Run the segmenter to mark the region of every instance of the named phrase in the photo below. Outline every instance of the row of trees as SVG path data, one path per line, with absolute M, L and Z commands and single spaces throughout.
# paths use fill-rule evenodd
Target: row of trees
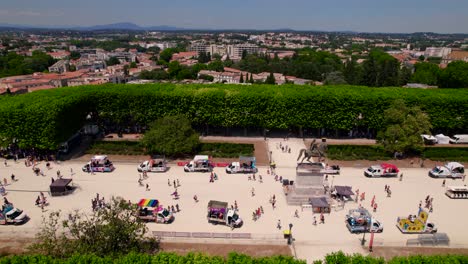
M 357 127 L 380 130 L 385 117 L 385 111 L 395 99 L 402 99 L 408 106 L 418 106 L 429 116 L 433 128 L 446 133 L 460 132 L 468 127 L 468 105 L 466 89 L 446 89 L 428 90 L 397 88 L 378 88 L 343 86 L 326 86 L 320 87 L 288 85 L 277 86 L 271 85 L 261 85 L 241 86 L 217 84 L 209 85 L 187 85 L 165 84 L 123 85 L 108 84 L 101 86 L 83 86 L 40 91 L 23 95 L 0 97 L 0 138 L 8 141 L 17 137 L 22 147 L 34 147 L 42 149 L 55 149 L 59 143 L 64 141 L 82 126 L 88 113 L 95 113 L 99 118 L 121 126 L 137 125 L 146 126 L 159 117 L 183 114 L 195 125 L 208 125 L 220 127 L 247 127 L 284 129 L 291 128 L 350 130 Z
M 49 66 L 50 66 L 56 62 L 51 56 L 43 52 L 39 51 L 33 51 L 31 56 L 23 56 L 13 52 L 4 53 L 0 53 L 0 78 L 10 76 L 29 74 L 36 72 L 42 72 L 47 71 Z
M 416 64 L 414 73 L 411 77 L 411 82 L 421 83 L 430 85 L 434 85 L 445 88 L 450 87 L 468 88 L 468 62 L 460 61 L 456 61 L 451 63 L 444 69 L 439 68 L 436 64 L 434 64 L 427 62 L 421 62 Z
M 411 69 L 400 64 L 398 60 L 382 50 L 378 49 L 372 50 L 361 64 L 357 63 L 358 57 L 353 56 L 343 64 L 339 56 L 323 51 L 316 51 L 309 49 L 304 49 L 299 51 L 293 56 L 280 59 L 276 56 L 273 58 L 267 55 L 261 54 L 245 54 L 239 62 L 235 63 L 229 60 L 225 61 L 224 66 L 231 67 L 254 73 L 265 72 L 275 72 L 307 79 L 318 81 L 322 81 L 326 84 L 341 84 L 362 85 L 374 87 L 393 86 L 402 86 L 410 82 L 422 83 L 432 85 L 437 85 L 444 88 L 461 88 L 468 87 L 468 62 L 459 61 L 450 63 L 446 69 L 442 70 L 435 64 L 427 62 L 418 63 L 415 68 L 414 75 Z

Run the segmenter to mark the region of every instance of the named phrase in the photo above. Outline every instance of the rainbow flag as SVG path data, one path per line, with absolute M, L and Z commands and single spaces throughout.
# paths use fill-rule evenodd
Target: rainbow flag
M 138 204 L 139 207 L 157 207 L 159 203 L 158 200 L 154 199 L 141 199 Z

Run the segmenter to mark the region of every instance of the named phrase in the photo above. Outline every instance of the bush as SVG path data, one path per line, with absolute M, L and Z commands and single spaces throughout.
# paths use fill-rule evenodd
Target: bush
M 385 151 L 382 146 L 374 145 L 328 145 L 328 158 L 335 160 L 388 160 L 393 158 L 393 155 Z
M 98 141 L 94 142 L 86 152 L 88 154 L 103 154 L 132 155 L 144 155 L 144 149 L 139 142 L 135 141 Z
M 386 151 L 382 146 L 374 145 L 328 145 L 328 158 L 335 160 L 389 160 L 394 158 L 392 153 Z M 423 158 L 436 161 L 451 161 L 468 162 L 468 148 L 464 147 L 425 147 L 420 155 Z
M 196 154 L 209 155 L 218 158 L 236 158 L 240 156 L 254 156 L 254 144 L 216 143 L 201 143 L 194 153 L 194 151 L 182 154 Z M 97 141 L 91 145 L 91 147 L 85 152 L 89 154 L 123 155 L 143 155 L 147 154 L 144 149 L 141 143 L 136 141 Z
M 213 157 L 220 158 L 236 158 L 240 156 L 254 156 L 254 144 L 244 144 L 222 143 L 202 143 L 199 149 L 200 154 L 209 155 Z

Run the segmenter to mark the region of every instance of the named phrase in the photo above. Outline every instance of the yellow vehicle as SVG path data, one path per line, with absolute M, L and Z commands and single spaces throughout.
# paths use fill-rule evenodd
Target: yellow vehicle
M 410 215 L 407 217 L 398 217 L 396 226 L 400 229 L 401 232 L 406 234 L 425 233 L 436 233 L 437 229 L 433 223 L 427 222 L 428 217 L 428 213 L 424 210 L 420 210 L 419 214 L 418 216 L 414 215 Z

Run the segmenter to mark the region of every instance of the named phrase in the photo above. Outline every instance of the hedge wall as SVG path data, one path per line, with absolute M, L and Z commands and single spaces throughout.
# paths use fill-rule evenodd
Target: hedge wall
M 26 264 L 30 263 L 43 264 L 73 264 L 77 263 L 96 264 L 148 264 L 152 263 L 159 264 L 191 263 L 210 264 L 306 264 L 305 260 L 297 260 L 291 257 L 283 256 L 278 256 L 255 258 L 248 256 L 235 253 L 230 253 L 227 258 L 216 256 L 210 256 L 203 254 L 198 254 L 190 253 L 184 256 L 164 252 L 153 255 L 133 253 L 116 258 L 105 257 L 105 258 L 89 255 L 73 256 L 67 259 L 55 259 L 51 257 L 39 255 L 25 255 L 6 257 L 0 258 L 0 264 L 18 264 L 22 263 Z M 382 258 L 376 258 L 369 256 L 363 256 L 358 254 L 352 255 L 346 255 L 340 252 L 330 254 L 325 257 L 325 261 L 317 260 L 313 264 L 356 264 L 360 263 L 373 264 L 421 264 L 428 263 L 447 264 L 468 263 L 468 256 L 457 255 L 433 256 L 414 256 L 396 257 L 387 261 Z
M 319 87 L 286 85 L 276 86 L 262 85 L 242 86 L 217 84 L 207 85 L 148 84 L 140 85 L 122 85 L 108 84 L 99 86 L 68 87 L 41 91 L 15 96 L 4 96 L 0 98 L 0 138 L 7 139 L 18 138 L 22 147 L 54 148 L 82 126 L 87 112 L 96 111 L 100 117 L 122 123 L 131 121 L 144 125 L 164 115 L 185 114 L 197 125 L 209 124 L 214 126 L 231 127 L 241 126 L 273 128 L 301 127 L 306 128 L 349 129 L 357 126 L 379 129 L 383 117 L 383 112 L 394 99 L 403 98 L 410 105 L 418 105 L 430 115 L 434 129 L 462 130 L 468 128 L 468 89 L 433 89 L 427 90 L 403 88 L 378 88 L 343 86 L 327 86 Z M 358 113 L 362 113 L 363 119 L 357 120 Z

